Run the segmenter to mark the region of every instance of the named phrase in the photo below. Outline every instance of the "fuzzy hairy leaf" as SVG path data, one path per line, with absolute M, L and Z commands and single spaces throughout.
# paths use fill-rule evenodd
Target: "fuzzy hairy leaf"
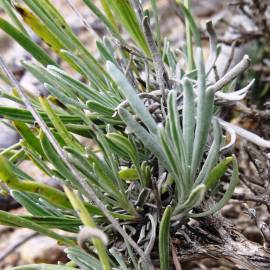
M 232 159 L 233 168 L 233 171 L 228 188 L 227 189 L 221 200 L 215 204 L 208 210 L 204 212 L 200 213 L 191 213 L 190 216 L 195 218 L 198 217 L 202 217 L 213 214 L 214 213 L 220 210 L 230 199 L 233 193 L 235 188 L 237 185 L 239 181 L 239 174 L 237 162 L 237 161 L 234 155 Z
M 170 268 L 169 257 L 170 237 L 170 224 L 171 212 L 171 208 L 169 205 L 165 210 L 162 217 L 160 224 L 159 233 L 159 246 L 160 266 L 160 270 L 169 270 Z

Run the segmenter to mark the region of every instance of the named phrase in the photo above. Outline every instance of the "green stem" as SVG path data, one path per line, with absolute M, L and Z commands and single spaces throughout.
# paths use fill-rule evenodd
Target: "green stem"
M 84 225 L 91 228 L 97 228 L 97 227 L 93 219 L 87 210 L 84 204 L 80 199 L 75 193 L 73 190 L 66 186 L 64 186 L 64 188 L 65 192 L 71 203 L 73 207 L 77 212 Z M 111 269 L 109 261 L 109 258 L 104 243 L 99 239 L 95 237 L 93 237 L 92 241 L 96 249 L 101 263 L 103 268 L 103 270 L 109 270 Z

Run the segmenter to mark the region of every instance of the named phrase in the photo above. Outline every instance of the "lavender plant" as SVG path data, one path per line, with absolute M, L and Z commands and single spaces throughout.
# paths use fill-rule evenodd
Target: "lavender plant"
M 237 102 L 244 98 L 252 83 L 243 89 L 231 92 L 234 80 L 249 67 L 249 60 L 247 56 L 235 67 L 217 81 L 211 81 L 209 75 L 213 72 L 218 53 L 215 35 L 210 22 L 208 27 L 211 49 L 209 59 L 205 62 L 198 29 L 189 9 L 188 1 L 180 7 L 186 16 L 187 34 L 186 55 L 187 65 L 180 65 L 178 51 L 171 48 L 170 43 L 160 38 L 159 19 L 155 0 L 151 1 L 155 30 L 151 32 L 149 11 L 143 9 L 139 1 L 119 1 L 101 0 L 103 10 L 99 9 L 92 0 L 84 0 L 85 4 L 106 27 L 108 35 L 96 42 L 100 58 L 96 59 L 77 37 L 50 0 L 25 0 L 21 2 L 2 0 L 1 4 L 12 20 L 12 24 L 0 17 L 0 28 L 21 45 L 32 57 L 32 61 L 22 61 L 23 67 L 37 78 L 50 95 L 32 96 L 27 89 L 23 88 L 0 57 L 0 77 L 8 85 L 6 89 L 1 89 L 2 96 L 17 102 L 18 108 L 0 106 L 0 114 L 20 133 L 21 141 L 0 153 L 0 177 L 3 188 L 32 215 L 20 217 L 0 210 L 0 223 L 16 227 L 26 227 L 53 238 L 67 247 L 66 252 L 70 261 L 65 265 L 32 265 L 13 269 L 44 269 L 48 270 L 97 269 L 171 269 L 170 239 L 178 230 L 176 224 L 182 224 L 193 218 L 199 218 L 216 213 L 229 201 L 238 182 L 238 165 L 234 155 L 225 156 L 224 152 L 233 146 L 236 133 L 258 142 L 262 138 L 249 138 L 250 133 L 219 119 L 219 110 L 221 102 Z M 25 160 L 30 160 L 49 177 L 56 179 L 62 186 L 61 190 L 39 182 L 21 169 L 20 164 Z M 221 198 L 215 195 L 222 177 L 231 170 L 229 185 Z M 67 63 L 79 76 L 79 80 L 63 69 L 62 62 Z M 41 46 L 34 42 L 28 33 L 28 27 L 42 40 Z M 231 141 L 226 146 L 222 128 L 231 133 Z M 80 136 L 91 140 L 93 147 L 87 147 L 80 141 Z M 209 197 L 216 202 L 208 210 L 204 207 Z M 130 42 L 124 39 L 121 32 L 122 28 L 130 35 Z M 43 49 L 44 42 L 49 46 L 51 53 Z M 52 229 L 59 229 L 69 234 L 60 234 Z

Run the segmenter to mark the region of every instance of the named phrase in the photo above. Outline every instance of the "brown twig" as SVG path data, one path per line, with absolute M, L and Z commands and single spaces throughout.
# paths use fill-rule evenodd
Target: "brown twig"
M 182 270 L 181 263 L 180 265 L 179 259 L 177 255 L 176 250 L 172 242 L 171 245 L 172 257 L 175 268 L 175 270 Z

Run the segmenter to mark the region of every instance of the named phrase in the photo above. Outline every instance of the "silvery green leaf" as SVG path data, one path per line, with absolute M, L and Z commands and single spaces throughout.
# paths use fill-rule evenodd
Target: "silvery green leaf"
M 201 203 L 204 198 L 206 190 L 206 186 L 204 184 L 200 184 L 193 189 L 192 190 L 189 195 L 188 199 L 182 204 L 178 204 L 174 210 L 174 215 L 179 214 L 177 213 L 185 212 L 201 204 Z
M 220 210 L 230 199 L 234 192 L 235 188 L 237 185 L 239 181 L 239 174 L 237 161 L 235 157 L 234 155 L 232 160 L 233 166 L 233 172 L 230 181 L 229 186 L 228 186 L 226 191 L 221 200 L 215 204 L 208 210 L 204 212 L 200 213 L 190 213 L 189 216 L 192 217 L 196 218 L 197 217 L 202 217 L 210 215 Z
M 131 131 L 135 133 L 138 138 L 139 138 L 146 148 L 147 148 L 156 155 L 156 156 L 163 165 L 165 168 L 169 168 L 168 163 L 164 154 L 157 140 L 157 136 L 153 134 L 151 134 L 137 122 L 131 114 L 125 109 L 120 107 L 118 110 L 120 116 L 125 123 L 130 129 Z
M 248 92 L 254 83 L 255 81 L 255 79 L 253 79 L 248 85 L 241 89 L 233 92 L 229 92 L 225 93 L 221 91 L 216 92 L 215 95 L 216 97 L 224 99 L 230 101 L 239 101 L 245 98 Z
M 199 166 L 201 162 L 206 145 L 208 134 L 210 127 L 213 112 L 213 108 L 214 94 L 213 89 L 209 88 L 206 93 L 204 98 L 204 95 L 200 96 L 199 97 L 197 108 L 196 119 L 196 126 L 193 151 L 191 167 L 191 171 L 194 177 Z
M 207 189 L 209 189 L 213 188 L 218 180 L 224 175 L 227 170 L 229 166 L 232 162 L 233 161 L 233 157 L 228 157 L 218 163 L 210 172 L 207 176 L 207 178 L 205 178 L 204 183 L 206 185 Z
M 80 267 L 81 270 L 101 270 L 103 269 L 101 263 L 94 257 L 87 253 L 82 249 L 77 247 L 72 247 L 65 249 L 65 253 L 66 253 L 68 258 L 72 260 L 76 265 Z
M 218 160 L 220 148 L 222 141 L 222 134 L 221 129 L 217 120 L 213 119 L 213 126 L 214 140 L 210 148 L 208 155 L 200 172 L 193 186 L 195 186 L 198 184 L 202 183 L 202 182 L 207 176 L 211 170 L 215 165 Z
M 64 94 L 55 87 L 54 87 L 49 84 L 47 84 L 45 83 L 44 85 L 47 90 L 54 96 L 59 99 L 59 101 L 63 103 L 64 104 L 68 105 L 69 104 L 77 107 L 83 109 L 88 109 L 88 107 L 84 104 L 79 101 L 79 100 L 71 98 Z
M 191 164 L 193 147 L 194 139 L 195 119 L 195 115 L 194 108 L 195 107 L 194 100 L 193 88 L 192 84 L 188 79 L 184 78 L 183 81 L 183 134 L 183 139 L 185 144 L 187 160 L 189 165 Z
M 115 259 L 118 263 L 122 270 L 128 270 L 128 268 L 122 255 L 119 251 L 115 250 L 117 249 L 113 247 L 114 248 L 110 248 L 109 251 L 111 254 Z
M 169 252 L 170 248 L 170 240 L 169 242 L 170 234 L 170 226 L 171 210 L 171 206 L 168 206 L 165 210 L 162 216 L 162 218 L 160 223 L 159 234 L 159 246 L 160 266 L 160 270 L 169 270 L 170 268 Z
M 129 102 L 130 105 L 136 114 L 137 114 L 147 127 L 151 133 L 156 134 L 157 134 L 157 126 L 153 118 L 144 104 L 140 99 L 137 92 L 131 85 L 124 74 L 112 63 L 111 62 L 107 62 L 107 69 L 109 73 L 113 79 L 117 84 L 125 97 L 126 97 Z

